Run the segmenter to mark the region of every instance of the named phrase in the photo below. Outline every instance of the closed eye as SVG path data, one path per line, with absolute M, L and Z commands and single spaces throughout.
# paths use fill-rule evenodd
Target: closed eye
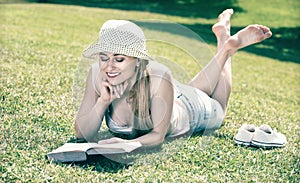
M 100 60 L 105 62 L 106 61 L 110 60 L 109 59 L 109 57 L 105 55 L 100 55 Z
M 114 54 L 113 56 L 115 57 L 112 57 L 115 62 L 123 62 L 125 59 L 124 55 L 120 54 Z M 100 60 L 104 62 L 106 62 L 110 60 L 112 58 L 108 56 L 104 53 L 100 53 L 99 56 Z
M 118 62 L 122 62 L 126 59 L 124 58 L 116 58 L 115 61 Z

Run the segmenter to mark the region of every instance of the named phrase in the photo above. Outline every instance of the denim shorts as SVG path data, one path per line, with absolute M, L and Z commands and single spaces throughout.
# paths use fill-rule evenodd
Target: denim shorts
M 195 132 L 204 130 L 208 129 L 211 130 L 220 128 L 222 124 L 224 117 L 224 112 L 219 102 L 214 99 L 210 98 L 207 94 L 200 90 L 191 86 L 182 84 L 178 82 L 175 82 L 175 97 L 180 100 L 183 105 L 186 109 L 186 114 L 177 115 L 180 116 L 188 115 L 189 117 L 190 131 Z

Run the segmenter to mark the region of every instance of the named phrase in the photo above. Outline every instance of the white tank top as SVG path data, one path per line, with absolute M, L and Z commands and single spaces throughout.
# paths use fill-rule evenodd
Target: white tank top
M 169 137 L 173 137 L 184 134 L 190 130 L 190 124 L 189 126 L 190 117 L 189 113 L 193 111 L 190 108 L 189 102 L 186 102 L 187 98 L 182 95 L 181 89 L 185 87 L 187 85 L 184 85 L 173 79 L 174 83 L 174 99 L 172 116 L 170 122 L 170 124 L 167 136 Z M 106 123 L 109 129 L 114 133 L 118 134 L 129 135 L 133 133 L 133 127 L 129 126 L 119 126 L 118 123 L 113 120 L 110 114 L 110 112 L 108 108 L 105 113 L 105 117 Z M 99 73 L 99 64 L 95 62 L 92 66 L 92 81 L 96 92 L 100 97 L 100 89 L 96 87 L 97 77 Z M 149 62 L 148 67 L 151 69 L 167 70 L 165 66 L 157 62 Z

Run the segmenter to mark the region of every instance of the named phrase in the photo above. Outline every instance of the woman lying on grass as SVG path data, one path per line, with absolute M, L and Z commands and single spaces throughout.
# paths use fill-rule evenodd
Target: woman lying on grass
M 137 141 L 144 145 L 157 145 L 163 142 L 166 137 L 175 137 L 186 133 L 209 129 L 218 129 L 224 120 L 231 90 L 231 56 L 240 49 L 269 38 L 272 34 L 269 28 L 261 25 L 250 25 L 233 35 L 230 35 L 230 18 L 233 13 L 233 9 L 228 9 L 219 15 L 219 20 L 212 28 L 217 40 L 217 53 L 202 71 L 201 71 L 186 85 L 175 80 L 167 68 L 153 60 L 147 53 L 145 39 L 143 32 L 137 25 L 131 22 L 122 20 L 110 20 L 104 23 L 100 31 L 98 42 L 84 51 L 83 56 L 98 59 L 98 63 L 93 64 L 88 75 L 84 97 L 75 121 L 76 137 L 91 140 L 97 134 L 104 116 L 109 129 L 116 137 L 99 141 L 99 143 L 114 143 L 128 141 Z

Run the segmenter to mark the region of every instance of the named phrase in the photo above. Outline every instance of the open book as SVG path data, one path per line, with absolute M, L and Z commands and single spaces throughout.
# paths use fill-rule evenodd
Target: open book
M 108 144 L 86 143 L 67 143 L 60 147 L 47 154 L 48 159 L 51 160 L 61 162 L 72 162 L 83 161 L 87 160 L 87 156 L 90 155 L 113 154 L 128 153 L 142 146 L 141 143 L 137 142 L 131 142 L 127 143 L 118 143 Z

